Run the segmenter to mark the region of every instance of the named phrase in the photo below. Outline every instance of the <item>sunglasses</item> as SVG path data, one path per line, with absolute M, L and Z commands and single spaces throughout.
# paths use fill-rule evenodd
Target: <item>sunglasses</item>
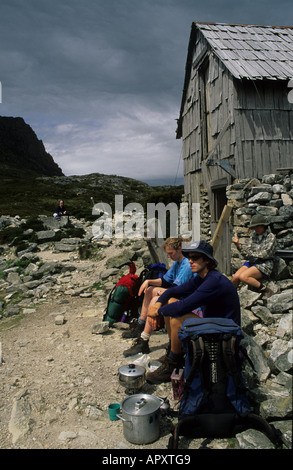
M 187 257 L 189 260 L 196 261 L 204 256 L 200 255 L 187 255 Z

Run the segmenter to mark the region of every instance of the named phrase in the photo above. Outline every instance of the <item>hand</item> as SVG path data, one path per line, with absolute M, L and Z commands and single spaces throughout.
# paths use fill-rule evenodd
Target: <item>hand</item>
M 153 317 L 148 317 L 147 321 L 148 321 L 149 326 L 151 327 L 153 331 L 155 331 L 159 325 L 160 320 L 159 315 L 158 317 L 152 318 Z
M 236 235 L 235 238 L 234 236 L 232 240 L 233 242 L 233 243 L 237 245 L 238 243 L 239 245 L 239 239 Z
M 143 294 L 149 286 L 149 281 L 147 280 L 145 280 L 142 284 L 139 290 L 138 295 L 139 296 Z
M 155 303 L 155 304 L 151 306 L 148 310 L 147 315 L 150 318 L 154 318 L 159 317 L 158 310 L 162 305 L 162 303 L 158 302 Z

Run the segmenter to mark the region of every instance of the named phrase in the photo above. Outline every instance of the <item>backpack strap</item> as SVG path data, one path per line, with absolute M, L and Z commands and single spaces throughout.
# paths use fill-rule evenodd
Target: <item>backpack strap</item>
M 116 288 L 116 285 L 114 285 L 114 286 L 110 292 L 108 296 L 107 304 L 104 315 L 103 316 L 103 320 L 104 322 L 107 316 L 108 311 L 111 300 L 112 300 L 113 294 Z
M 108 296 L 107 307 L 108 308 L 113 296 L 113 294 L 116 288 L 116 285 L 114 285 L 114 286 L 110 292 Z
M 189 392 L 189 388 L 196 373 L 199 369 L 200 375 L 201 383 L 203 383 L 202 378 L 202 367 L 201 367 L 204 355 L 204 349 L 205 349 L 203 340 L 201 336 L 194 336 L 189 339 L 187 345 L 189 358 L 191 358 L 190 363 L 191 366 L 187 377 L 185 377 L 184 389 L 179 401 L 183 402 L 187 397 Z
M 227 370 L 228 374 L 232 376 L 235 380 L 235 384 L 238 385 L 239 381 L 236 364 L 235 355 L 235 351 L 236 337 L 229 334 L 224 334 L 222 337 L 222 349 L 223 357 Z
M 204 348 L 204 342 L 201 336 L 195 336 L 190 339 L 189 344 L 189 353 L 192 358 L 191 365 L 191 367 L 187 378 L 186 379 L 186 385 L 190 385 L 194 377 L 196 371 L 199 370 L 201 373 L 201 367 L 203 359 L 205 346 Z

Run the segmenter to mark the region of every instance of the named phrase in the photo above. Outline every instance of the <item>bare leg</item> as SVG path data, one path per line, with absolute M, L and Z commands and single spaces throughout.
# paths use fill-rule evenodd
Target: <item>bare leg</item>
M 183 356 L 182 344 L 178 337 L 178 331 L 185 319 L 192 317 L 193 318 L 198 317 L 194 313 L 190 313 L 179 317 L 174 318 L 165 316 L 165 323 L 169 336 L 171 340 L 171 348 L 170 352 L 166 355 L 163 361 L 161 366 L 153 372 L 148 372 L 147 377 L 147 382 L 157 384 L 164 382 L 169 382 L 173 369 L 178 367 L 182 367 L 184 361 Z
M 240 281 L 241 281 L 247 284 L 252 287 L 257 288 L 261 287 L 261 283 L 260 281 L 263 277 L 262 273 L 256 268 L 257 267 L 252 266 L 240 274 Z
M 182 344 L 178 337 L 178 332 L 183 322 L 188 318 L 198 318 L 196 317 L 198 316 L 193 313 L 189 313 L 180 317 L 165 317 L 165 323 L 167 331 L 167 332 L 170 331 L 169 337 L 171 340 L 171 351 L 175 354 L 180 354 L 183 352 L 182 349 Z
M 144 298 L 141 310 L 140 318 L 142 319 L 146 319 L 148 310 L 150 306 L 150 304 L 153 298 L 154 297 L 158 298 L 158 293 L 159 291 L 161 295 L 166 289 L 159 287 L 151 286 L 149 287 L 148 287 L 144 295 Z
M 147 317 L 144 329 L 144 333 L 151 335 L 152 334 L 154 330 L 149 321 Z M 151 300 L 149 304 L 149 308 L 150 307 L 156 303 L 159 297 L 155 295 Z
M 232 279 L 232 281 L 233 285 L 237 288 L 239 285 L 241 281 L 241 276 L 245 271 L 249 269 L 247 266 L 242 266 L 234 275 Z
M 232 282 L 236 288 L 241 283 L 239 282 L 244 282 L 250 286 L 258 289 L 261 285 L 261 282 L 260 282 L 263 277 L 262 273 L 254 266 L 249 267 L 245 266 L 242 266 L 235 274 L 233 277 Z

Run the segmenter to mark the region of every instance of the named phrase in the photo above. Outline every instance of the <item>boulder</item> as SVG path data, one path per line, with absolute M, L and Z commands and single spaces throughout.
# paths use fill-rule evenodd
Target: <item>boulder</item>
M 40 231 L 36 232 L 36 237 L 37 235 L 38 240 L 49 240 L 54 238 L 56 234 L 57 233 L 53 230 L 42 230 L 44 231 Z
M 275 373 L 292 371 L 292 358 L 290 354 L 292 349 L 292 341 L 285 341 L 279 338 L 274 341 L 271 349 L 269 355 L 269 363 L 272 370 Z
M 69 224 L 69 220 L 68 217 L 61 217 L 60 220 L 58 220 L 54 217 L 39 216 L 39 218 L 42 222 L 44 226 L 45 227 L 49 230 L 54 230 L 59 229 L 68 225 Z
M 270 441 L 266 435 L 259 431 L 254 429 L 249 429 L 241 433 L 236 434 L 236 447 L 239 449 L 275 449 L 275 445 Z
M 290 310 L 292 310 L 293 305 L 292 292 L 291 290 L 287 290 L 278 294 L 272 295 L 267 301 L 267 307 L 273 314 L 276 313 L 284 313 Z

